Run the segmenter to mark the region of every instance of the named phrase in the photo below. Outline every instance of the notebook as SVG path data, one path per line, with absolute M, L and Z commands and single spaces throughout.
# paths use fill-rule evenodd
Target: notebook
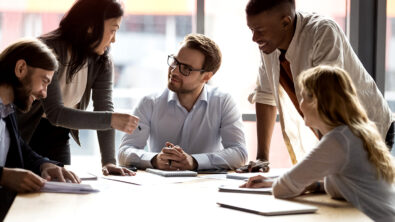
M 288 170 L 284 168 L 285 169 L 270 169 L 270 171 L 265 173 L 260 172 L 244 173 L 231 173 L 227 174 L 226 178 L 229 179 L 233 179 L 244 180 L 249 179 L 249 178 L 254 176 L 261 175 L 268 178 L 276 178 L 280 176 Z
M 228 170 L 226 169 L 207 169 L 203 170 L 198 170 L 197 172 L 200 174 L 227 174 L 228 172 Z
M 222 192 L 231 192 L 246 193 L 250 193 L 267 194 L 272 194 L 272 188 L 242 188 L 235 186 L 229 186 L 223 185 L 219 187 L 219 191 Z
M 281 215 L 294 214 L 311 213 L 315 213 L 318 208 L 314 206 L 303 204 L 298 203 L 284 200 L 272 198 L 272 196 L 265 196 L 271 198 L 264 198 L 266 199 L 261 198 L 259 202 L 258 199 L 249 197 L 248 199 L 242 200 L 238 198 L 229 199 L 216 202 L 219 206 L 232 209 L 268 216 Z M 261 195 L 258 197 L 266 197 Z
M 155 174 L 166 177 L 195 177 L 197 176 L 197 172 L 187 170 L 171 171 L 160 170 L 158 169 L 147 168 L 146 171 L 147 172 Z

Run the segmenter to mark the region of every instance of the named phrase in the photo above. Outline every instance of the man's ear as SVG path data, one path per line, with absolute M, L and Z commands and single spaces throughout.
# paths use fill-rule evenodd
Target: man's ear
M 15 75 L 16 75 L 18 79 L 22 79 L 26 76 L 28 71 L 28 67 L 26 61 L 22 59 L 18 59 L 20 60 L 17 60 L 15 67 Z
M 292 20 L 290 16 L 284 16 L 281 23 L 283 28 L 288 29 L 292 26 Z
M 212 78 L 213 74 L 213 72 L 205 72 L 204 75 L 203 79 L 206 83 Z

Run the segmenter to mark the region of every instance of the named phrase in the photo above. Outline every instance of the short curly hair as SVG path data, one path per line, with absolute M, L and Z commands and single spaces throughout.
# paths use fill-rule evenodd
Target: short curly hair
M 214 75 L 217 72 L 220 67 L 222 58 L 222 54 L 217 44 L 212 40 L 206 36 L 201 34 L 189 34 L 184 38 L 183 45 L 184 45 L 189 48 L 197 50 L 204 54 L 205 60 L 204 59 L 203 69 L 208 72 L 213 72 Z
M 253 16 L 262 13 L 260 12 L 268 11 L 282 4 L 286 3 L 290 4 L 294 9 L 295 7 L 295 0 L 250 0 L 247 5 L 245 10 L 247 15 L 249 16 Z

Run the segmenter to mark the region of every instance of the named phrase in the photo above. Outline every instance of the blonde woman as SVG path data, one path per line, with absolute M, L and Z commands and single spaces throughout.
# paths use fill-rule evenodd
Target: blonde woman
M 323 135 L 320 141 L 312 151 L 299 163 L 275 181 L 270 181 L 263 177 L 259 176 L 251 178 L 243 187 L 273 187 L 273 194 L 280 198 L 290 198 L 300 195 L 308 190 L 320 189 L 321 184 L 316 182 L 324 178 L 324 190 L 334 198 L 344 198 L 375 221 L 395 221 L 395 167 L 394 160 L 387 148 L 374 123 L 369 120 L 357 97 L 356 90 L 348 74 L 342 69 L 336 67 L 318 66 L 302 73 L 299 80 L 302 98 L 300 107 L 304 115 L 305 124 L 310 127 L 318 129 Z

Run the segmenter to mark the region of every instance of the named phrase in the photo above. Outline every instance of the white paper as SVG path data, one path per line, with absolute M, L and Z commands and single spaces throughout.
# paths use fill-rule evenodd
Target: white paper
M 103 176 L 102 178 L 106 179 L 111 180 L 129 183 L 137 185 L 153 185 L 164 184 L 179 183 L 186 182 L 200 179 L 197 177 L 165 177 L 154 174 L 148 173 L 136 173 L 136 175 L 134 176 L 116 176 L 112 175 L 108 176 Z
M 272 178 L 273 179 L 278 177 L 285 173 L 288 169 L 284 168 L 276 168 L 274 169 L 270 169 L 270 171 L 265 173 L 260 172 L 244 173 L 231 173 L 227 174 L 227 179 L 235 179 L 244 180 L 254 176 L 261 175 L 268 178 Z
M 214 179 L 223 180 L 227 179 L 226 176 L 228 174 L 205 174 L 203 175 L 198 175 L 199 178 L 210 179 Z
M 61 193 L 72 193 L 83 194 L 88 193 L 97 192 L 100 190 L 92 188 L 91 185 L 87 184 L 81 184 L 71 183 L 59 182 L 47 181 L 43 187 L 41 188 L 40 192 L 44 192 Z

